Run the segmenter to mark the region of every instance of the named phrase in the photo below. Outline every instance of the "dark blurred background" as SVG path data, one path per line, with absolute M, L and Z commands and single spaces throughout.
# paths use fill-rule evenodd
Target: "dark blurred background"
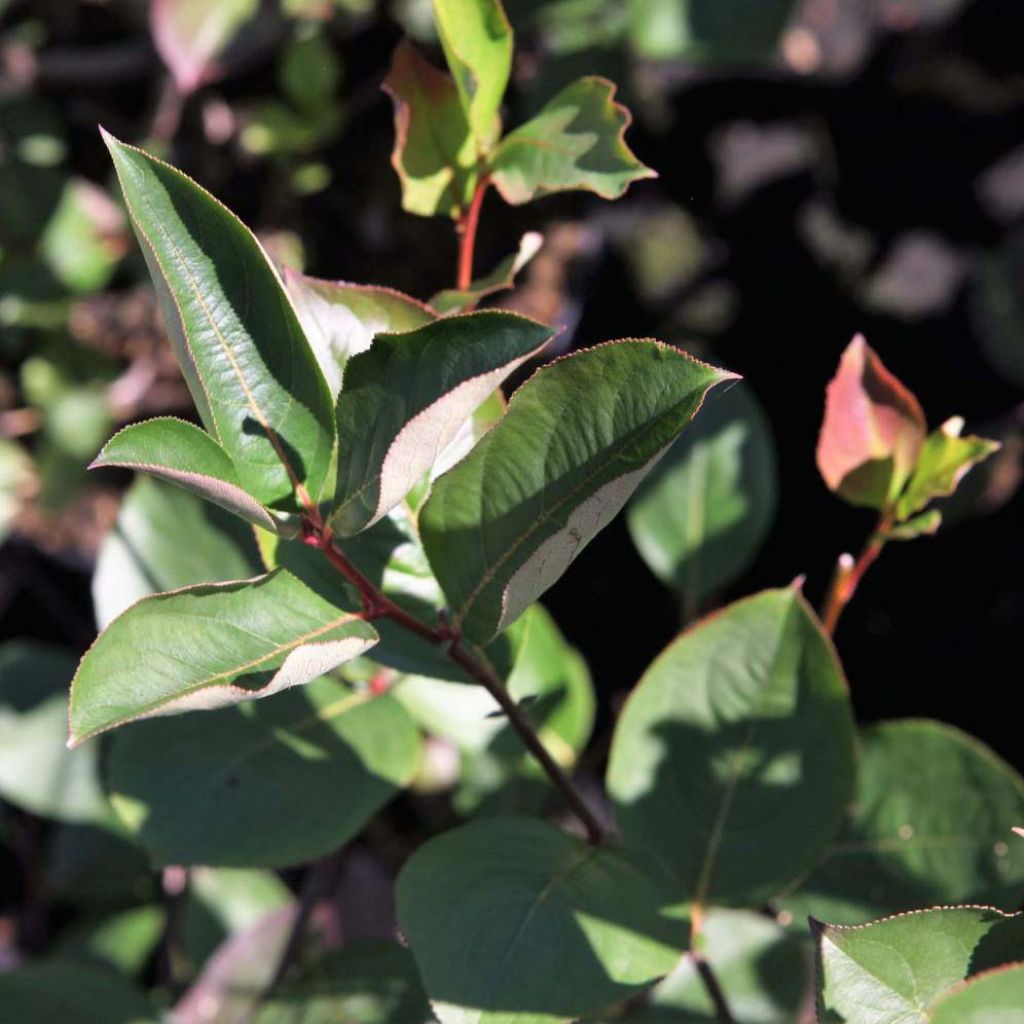
M 866 579 L 836 635 L 860 717 L 934 716 L 972 732 L 1024 769 L 1020 736 L 1024 617 L 1020 482 L 1024 444 L 1024 9 L 1019 0 L 509 0 L 518 51 L 506 121 L 517 124 L 559 85 L 583 73 L 607 74 L 635 115 L 630 144 L 661 177 L 640 183 L 618 204 L 574 193 L 511 210 L 492 193 L 485 206 L 476 259 L 483 270 L 504 257 L 528 228 L 544 231 L 548 243 L 501 304 L 566 325 L 565 345 L 584 346 L 616 336 L 659 336 L 741 372 L 767 411 L 777 449 L 779 502 L 774 528 L 749 572 L 708 605 L 805 575 L 809 599 L 819 602 L 838 553 L 859 548 L 872 526 L 871 514 L 843 506 L 821 483 L 813 459 L 825 388 L 844 345 L 859 330 L 922 401 L 931 426 L 960 413 L 971 431 L 1002 439 L 1004 447 L 946 508 L 947 523 L 936 537 L 891 546 Z M 258 231 L 276 259 L 322 277 L 388 284 L 424 298 L 453 282 L 457 246 L 450 222 L 405 215 L 389 160 L 393 136 L 391 105 L 379 88 L 398 38 L 411 33 L 437 61 L 427 4 L 418 0 L 285 0 L 280 4 L 226 1 L 222 52 L 171 51 L 144 0 L 0 0 L 0 536 L 0 636 L 29 636 L 83 650 L 95 634 L 89 576 L 127 479 L 86 477 L 84 466 L 116 426 L 155 414 L 190 415 L 190 403 L 165 343 L 144 268 L 125 223 L 97 125 L 163 154 L 211 190 Z M 681 625 L 676 598 L 646 570 L 620 520 L 595 541 L 545 601 L 594 672 L 605 715 Z

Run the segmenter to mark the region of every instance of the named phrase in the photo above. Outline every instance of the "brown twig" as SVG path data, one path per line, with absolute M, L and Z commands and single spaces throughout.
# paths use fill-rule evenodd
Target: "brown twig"
M 709 962 L 700 954 L 692 950 L 688 955 L 695 966 L 714 1007 L 717 1024 L 735 1024 L 735 1019 L 732 1015 L 723 991 Z

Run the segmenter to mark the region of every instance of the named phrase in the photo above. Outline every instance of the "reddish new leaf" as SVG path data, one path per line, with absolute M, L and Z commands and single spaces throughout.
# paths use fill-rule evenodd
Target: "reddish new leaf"
M 895 500 L 914 468 L 926 436 L 926 424 L 923 412 L 916 398 L 884 365 L 862 336 L 857 334 L 844 352 L 837 372 L 827 388 L 825 414 L 817 449 L 817 464 L 826 484 L 850 503 L 881 509 Z

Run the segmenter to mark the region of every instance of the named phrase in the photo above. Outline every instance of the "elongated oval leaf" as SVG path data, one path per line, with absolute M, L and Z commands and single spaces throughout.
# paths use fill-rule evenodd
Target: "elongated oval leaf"
M 410 780 L 418 764 L 421 739 L 410 718 L 394 698 L 356 691 L 325 677 L 302 688 L 261 701 L 196 716 L 140 722 L 114 737 L 109 764 L 109 791 L 114 808 L 156 864 L 282 867 L 314 859 L 344 845 Z
M 570 84 L 545 105 L 532 119 L 504 137 L 490 160 L 492 180 L 505 200 L 514 205 L 526 203 L 539 196 L 572 189 L 588 190 L 606 199 L 618 199 L 633 181 L 656 176 L 655 172 L 641 163 L 625 143 L 624 136 L 631 119 L 627 109 L 614 101 L 615 85 L 606 79 L 590 76 Z
M 1012 909 L 1024 899 L 1024 843 L 1014 842 L 1008 824 L 1024 817 L 1024 780 L 983 744 L 954 728 L 933 721 L 897 721 L 866 728 L 861 737 L 856 799 L 836 840 L 786 907 L 798 918 L 811 914 L 831 922 L 857 923 L 888 913 L 943 903 L 984 902 Z
M 372 525 L 402 500 L 438 458 L 466 420 L 511 371 L 539 352 L 555 333 L 553 329 L 514 314 L 494 311 L 463 315 L 432 323 L 406 334 L 378 335 L 368 351 L 352 358 L 346 369 L 344 384 L 338 404 L 338 481 L 330 523 L 337 535 L 350 536 Z
M 955 990 L 937 1002 L 928 1019 L 931 1024 L 1024 1024 L 1024 961 L 995 969 L 973 978 L 964 986 Z
M 613 846 L 593 847 L 537 819 L 497 818 L 482 820 L 432 839 L 415 853 L 398 879 L 397 894 L 400 925 L 408 938 L 432 1005 L 442 1024 L 549 1024 L 568 1021 L 623 999 L 673 967 L 686 943 L 685 921 L 665 908 L 665 880 L 639 855 Z
M 866 925 L 843 927 L 812 922 L 817 946 L 817 969 L 818 1011 L 820 1024 L 920 1024 L 931 1020 L 931 1009 L 954 986 L 975 974 L 1004 963 L 1008 957 L 1018 958 L 1024 946 L 1024 915 L 1008 915 L 989 907 L 942 907 L 890 917 Z
M 286 267 L 284 275 L 285 285 L 296 307 L 300 320 L 334 397 L 341 391 L 343 372 L 349 358 L 368 349 L 375 334 L 411 331 L 435 320 L 437 315 L 430 307 L 400 292 L 388 288 L 329 281 L 309 277 Z
M 797 589 L 770 590 L 732 605 L 684 633 L 656 659 L 630 697 L 616 728 L 607 780 L 619 824 L 626 841 L 657 854 L 678 875 L 683 895 L 698 903 L 739 903 L 750 906 L 775 894 L 811 868 L 839 827 L 854 786 L 854 725 L 845 682 L 829 642 Z
M 275 269 L 251 232 L 219 202 L 182 173 L 147 154 L 105 135 L 133 222 L 158 293 L 178 359 L 204 424 L 232 460 L 241 485 L 259 503 L 276 508 L 297 508 L 294 491 L 301 486 L 317 501 L 325 484 L 334 441 L 332 397 Z
M 126 427 L 108 441 L 90 467 L 119 466 L 147 473 L 180 486 L 260 527 L 277 532 L 277 522 L 264 507 L 252 498 L 241 486 L 232 461 L 224 450 L 209 434 L 190 423 L 170 417 L 162 417 Z
M 72 684 L 70 707 L 70 743 L 76 744 L 103 731 L 139 718 L 214 708 L 266 696 L 308 682 L 370 648 L 378 637 L 373 627 L 355 615 L 325 601 L 289 573 L 281 570 L 248 581 L 202 585 L 143 599 L 113 621 L 83 658 Z
M 685 606 L 695 609 L 712 592 L 735 581 L 747 568 L 764 542 L 774 517 L 777 495 L 775 454 L 769 426 L 759 404 L 742 383 L 715 395 L 640 487 L 627 512 L 630 535 L 646 563 L 659 578 L 683 595 Z
M 481 643 L 509 625 L 561 576 L 582 549 L 618 512 L 639 483 L 697 411 L 708 389 L 732 376 L 653 340 L 628 340 L 581 351 L 542 368 L 513 395 L 507 414 L 478 444 L 468 457 L 437 480 L 420 516 L 421 535 L 431 565 L 449 601 L 453 626 Z

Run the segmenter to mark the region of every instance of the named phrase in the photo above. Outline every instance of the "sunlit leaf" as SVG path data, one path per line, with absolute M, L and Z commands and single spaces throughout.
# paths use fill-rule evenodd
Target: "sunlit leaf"
M 521 269 L 536 255 L 543 243 L 543 236 L 537 232 L 527 232 L 521 239 L 517 252 L 505 258 L 488 274 L 472 282 L 467 290 L 452 289 L 444 290 L 434 295 L 430 301 L 431 307 L 442 314 L 450 314 L 474 307 L 484 298 L 494 293 L 512 288 L 516 277 Z
M 946 996 L 937 1001 L 929 1017 L 930 1024 L 1024 1024 L 1024 961 L 994 969 L 970 980 L 964 987 L 956 989 Z

